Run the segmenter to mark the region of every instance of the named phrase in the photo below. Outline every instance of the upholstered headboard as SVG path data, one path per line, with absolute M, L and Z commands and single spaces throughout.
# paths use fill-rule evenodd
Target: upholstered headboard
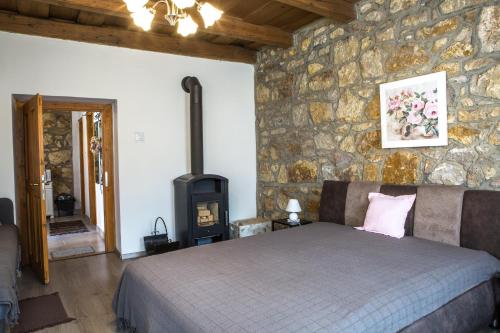
M 325 222 L 331 222 L 353 226 L 362 226 L 368 206 L 368 192 L 379 192 L 393 196 L 417 193 L 417 197 L 414 205 L 408 215 L 405 225 L 405 236 L 413 236 L 478 250 L 485 250 L 500 259 L 500 191 L 470 190 L 463 187 L 438 185 L 390 185 L 368 182 L 324 181 L 319 213 L 319 220 Z
M 3 224 L 14 224 L 14 211 L 13 204 L 11 200 L 7 198 L 0 198 L 0 222 Z

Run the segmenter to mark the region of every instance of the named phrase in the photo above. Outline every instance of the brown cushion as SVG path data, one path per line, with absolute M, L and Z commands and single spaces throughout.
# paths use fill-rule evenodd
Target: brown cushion
M 417 186 L 409 185 L 382 185 L 380 188 L 380 193 L 393 196 L 410 195 L 417 193 Z M 408 213 L 407 218 L 405 224 L 405 236 L 412 236 L 413 234 L 414 217 L 415 209 L 415 201 L 411 209 Z
M 467 248 L 486 251 L 500 259 L 500 192 L 495 191 L 477 190 L 469 190 L 464 193 L 460 239 L 461 246 Z
M 324 181 L 320 204 L 319 215 L 319 221 L 326 222 L 332 222 L 344 225 L 345 223 L 345 210 L 347 191 L 349 182 L 341 181 Z
M 368 182 L 351 182 L 348 186 L 346 202 L 345 209 L 345 224 L 350 226 L 357 227 L 363 226 L 369 204 L 368 195 L 371 192 L 379 192 L 380 188 L 380 183 Z
M 418 187 L 417 194 L 417 200 L 415 209 L 414 236 L 417 237 L 449 244 L 459 246 L 460 242 L 460 229 L 462 209 L 463 196 L 465 189 L 464 187 L 440 185 L 425 185 Z

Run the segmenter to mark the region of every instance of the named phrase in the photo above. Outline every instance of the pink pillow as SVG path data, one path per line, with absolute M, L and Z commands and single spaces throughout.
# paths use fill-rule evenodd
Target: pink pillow
M 366 215 L 364 222 L 364 226 L 356 229 L 371 232 L 378 233 L 397 238 L 403 238 L 405 234 L 405 222 L 408 214 L 416 198 L 416 194 L 399 196 L 395 197 L 378 193 L 369 193 L 368 198 L 370 203 Z

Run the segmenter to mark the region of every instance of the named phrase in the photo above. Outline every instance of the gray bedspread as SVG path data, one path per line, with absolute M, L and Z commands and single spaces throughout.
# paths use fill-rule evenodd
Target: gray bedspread
M 0 309 L 0 316 L 0 325 L 2 325 L 1 320 L 6 318 L 6 322 L 10 324 L 17 322 L 19 313 L 16 286 L 16 278 L 18 263 L 18 230 L 16 226 L 12 225 L 0 225 Z
M 489 279 L 496 272 L 500 271 L 500 262 L 489 254 L 407 236 L 400 240 L 329 223 L 315 223 L 306 226 L 149 257 L 130 263 L 124 272 L 113 303 L 114 310 L 121 322 L 141 332 L 396 332 L 437 309 L 469 289 Z

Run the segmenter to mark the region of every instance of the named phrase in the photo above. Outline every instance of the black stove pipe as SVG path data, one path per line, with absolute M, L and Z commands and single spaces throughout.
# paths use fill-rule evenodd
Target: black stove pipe
M 185 92 L 190 93 L 190 132 L 191 144 L 191 175 L 201 175 L 204 173 L 203 150 L 203 132 L 202 109 L 202 87 L 199 81 L 196 77 L 191 77 L 187 76 L 182 81 L 182 87 Z

